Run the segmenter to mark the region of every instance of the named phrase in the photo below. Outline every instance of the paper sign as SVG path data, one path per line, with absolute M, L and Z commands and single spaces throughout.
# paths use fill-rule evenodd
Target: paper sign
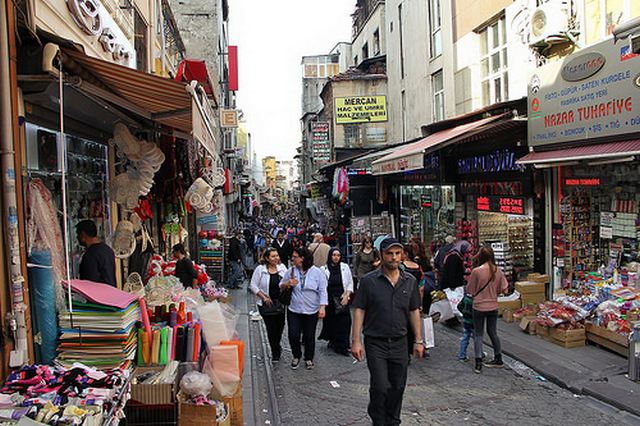
M 611 227 L 605 226 L 601 226 L 600 229 L 600 238 L 603 239 L 612 239 L 613 237 L 613 228 Z
M 612 226 L 613 221 L 614 217 L 614 213 L 610 212 L 601 212 L 600 215 L 600 225 L 603 226 L 608 227 Z

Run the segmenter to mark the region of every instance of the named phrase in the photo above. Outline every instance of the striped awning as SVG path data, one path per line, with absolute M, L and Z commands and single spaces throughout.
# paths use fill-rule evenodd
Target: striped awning
M 589 160 L 593 161 L 602 160 L 611 160 L 640 155 L 640 139 L 603 144 L 580 146 L 569 148 L 538 152 L 531 152 L 516 162 L 520 164 L 533 164 L 537 166 L 545 166 L 570 162 Z
M 82 85 L 86 85 L 93 94 L 118 106 L 162 125 L 177 129 L 190 134 L 192 130 L 192 98 L 186 89 L 187 85 L 168 78 L 161 77 L 88 56 L 77 50 L 64 48 L 62 52 L 63 56 L 63 66 L 66 72 L 77 74 L 82 80 Z

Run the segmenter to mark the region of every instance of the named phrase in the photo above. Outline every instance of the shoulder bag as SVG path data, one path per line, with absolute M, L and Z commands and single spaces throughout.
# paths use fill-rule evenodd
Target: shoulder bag
M 457 308 L 460 313 L 464 315 L 473 315 L 473 298 L 477 297 L 480 293 L 486 289 L 493 279 L 489 279 L 484 286 L 473 295 L 465 295 L 462 300 L 458 303 Z M 470 299 L 470 303 L 464 304 L 464 302 L 466 298 Z
M 281 288 L 280 291 L 279 299 L 278 299 L 281 304 L 287 306 L 291 304 L 292 293 L 293 289 L 292 287 L 286 287 L 285 289 Z M 292 266 L 291 271 L 290 278 L 294 277 L 295 275 L 294 269 Z

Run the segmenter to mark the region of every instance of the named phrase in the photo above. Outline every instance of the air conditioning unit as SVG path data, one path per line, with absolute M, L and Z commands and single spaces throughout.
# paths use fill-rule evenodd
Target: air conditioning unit
M 566 1 L 550 1 L 536 8 L 531 15 L 530 26 L 530 46 L 535 47 L 564 42 L 568 40 L 566 34 L 568 27 L 569 19 Z

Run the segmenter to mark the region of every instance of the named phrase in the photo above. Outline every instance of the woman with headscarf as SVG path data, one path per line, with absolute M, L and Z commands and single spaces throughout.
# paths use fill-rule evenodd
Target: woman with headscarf
M 323 328 L 321 333 L 319 339 L 328 341 L 328 347 L 333 349 L 336 353 L 349 356 L 349 344 L 351 324 L 351 319 L 350 310 L 348 305 L 350 296 L 353 292 L 353 279 L 349 266 L 343 262 L 341 253 L 338 248 L 332 248 L 329 252 L 327 263 L 322 269 L 328 280 L 328 299 L 329 303 L 323 323 Z
M 444 257 L 442 270 L 440 272 L 440 279 L 439 286 L 441 290 L 447 289 L 453 289 L 466 285 L 465 277 L 464 256 L 468 251 L 471 245 L 468 241 L 461 240 L 456 242 L 448 253 Z

